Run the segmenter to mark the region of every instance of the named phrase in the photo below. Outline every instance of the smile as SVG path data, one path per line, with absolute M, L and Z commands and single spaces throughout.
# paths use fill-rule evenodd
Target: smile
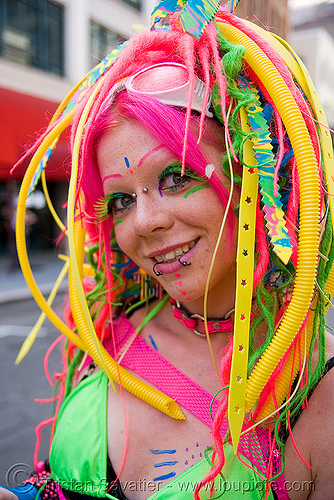
M 198 242 L 199 238 L 198 238 L 188 243 L 190 244 L 185 244 L 184 246 L 176 248 L 172 250 L 165 254 L 159 255 L 154 256 L 154 258 L 157 262 L 161 263 L 165 262 L 166 263 L 173 262 L 178 259 L 185 254 L 192 248 L 194 247 L 197 242 Z

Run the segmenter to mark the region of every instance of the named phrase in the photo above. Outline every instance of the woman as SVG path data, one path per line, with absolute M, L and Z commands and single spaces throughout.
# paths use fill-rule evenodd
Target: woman
M 169 26 L 159 30 L 156 19 L 164 16 L 160 11 L 155 13 L 152 32 L 141 32 L 119 51 L 113 64 L 92 85 L 94 70 L 77 92 L 78 102 L 70 98 L 65 111 L 46 134 L 31 170 L 62 129 L 72 122 L 72 172 L 68 208 L 68 222 L 71 313 L 67 325 L 58 325 L 71 341 L 67 344 L 66 397 L 59 412 L 50 457 L 52 483 L 60 499 L 84 495 L 126 499 L 167 498 L 256 498 L 303 499 L 332 498 L 333 452 L 330 444 L 332 393 L 331 357 L 334 351 L 331 337 L 325 342 L 324 317 L 331 289 L 332 243 L 332 221 L 329 203 L 331 156 L 323 118 L 318 126 L 319 109 L 306 73 L 281 44 L 257 28 L 243 22 L 223 8 L 195 39 L 182 9 L 169 16 Z M 84 242 L 89 265 L 83 265 Z M 18 252 L 25 267 L 25 248 Z

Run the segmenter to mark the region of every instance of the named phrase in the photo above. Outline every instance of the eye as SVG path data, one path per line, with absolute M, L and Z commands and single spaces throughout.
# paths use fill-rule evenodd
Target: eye
M 183 187 L 191 181 L 191 178 L 186 175 L 181 176 L 180 172 L 174 172 L 163 175 L 160 179 L 160 183 L 159 181 L 161 191 L 175 191 Z
M 117 193 L 118 194 L 113 194 L 109 201 L 108 202 L 107 207 L 109 215 L 110 214 L 114 214 L 121 213 L 125 210 L 129 210 L 135 203 L 135 199 L 136 198 L 131 195 L 127 194 Z
M 201 182 L 205 182 L 206 180 L 196 173 L 191 170 L 185 165 L 185 172 L 183 176 L 181 175 L 182 167 L 180 161 L 175 161 L 166 167 L 160 175 L 159 178 L 159 189 L 160 195 L 163 191 L 166 192 L 173 192 L 183 188 L 186 185 L 193 180 L 196 180 Z
M 122 193 L 112 193 L 98 200 L 94 207 L 96 216 L 98 220 L 102 221 L 107 219 L 111 215 L 116 215 L 130 209 L 135 203 L 136 196 L 131 195 Z

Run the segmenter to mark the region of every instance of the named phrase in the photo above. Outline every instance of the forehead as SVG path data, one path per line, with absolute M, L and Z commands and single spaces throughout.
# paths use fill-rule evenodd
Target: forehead
M 136 121 L 132 120 L 122 120 L 102 137 L 97 149 L 97 157 L 99 169 L 103 171 L 105 167 L 109 167 L 112 165 L 131 167 L 137 167 L 145 155 L 149 155 L 152 150 L 158 150 L 161 145 L 156 138 L 151 135 L 143 125 Z

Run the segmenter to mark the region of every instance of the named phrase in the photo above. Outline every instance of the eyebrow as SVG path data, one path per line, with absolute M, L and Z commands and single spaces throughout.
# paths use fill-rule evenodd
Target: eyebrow
M 111 179 L 109 178 L 113 178 L 122 177 L 122 175 L 118 173 L 116 174 L 108 175 L 103 178 L 102 180 L 102 184 L 104 184 L 106 180 Z
M 151 150 L 146 153 L 139 161 L 137 168 L 139 168 L 145 160 L 145 159 L 155 152 L 164 147 L 161 143 L 160 145 L 159 145 L 155 147 Z

